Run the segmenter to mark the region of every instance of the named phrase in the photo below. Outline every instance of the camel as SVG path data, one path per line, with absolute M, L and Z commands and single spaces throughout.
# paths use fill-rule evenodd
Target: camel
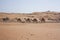
M 38 23 L 38 21 L 35 17 L 33 20 L 32 18 L 33 23 Z
M 18 21 L 17 22 L 25 23 L 26 22 L 21 20 L 23 19 L 19 18 L 14 18 Z
M 4 22 L 7 22 L 9 19 L 7 16 L 6 18 L 2 18 L 3 23 Z
M 28 23 L 32 22 L 31 21 L 31 19 L 29 18 L 24 18 L 24 20 Z
M 46 21 L 45 20 L 43 17 L 41 20 L 41 23 Z
M 35 18 L 31 19 L 33 18 L 23 18 L 27 21 L 25 22 L 32 23 L 38 23 L 38 20 Z
M 21 22 L 21 19 L 19 18 L 15 18 L 15 19 L 17 22 Z

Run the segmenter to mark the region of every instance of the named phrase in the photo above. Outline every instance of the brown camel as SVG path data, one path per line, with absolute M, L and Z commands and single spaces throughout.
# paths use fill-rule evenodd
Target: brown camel
M 41 20 L 41 23 L 46 21 L 45 20 L 43 17 Z
M 17 22 L 20 22 L 23 21 L 19 18 L 15 18 Z
M 1 21 L 6 22 L 10 20 L 8 19 L 10 18 L 6 17 L 1 19 L 3 20 Z
M 18 21 L 17 22 L 25 23 L 26 22 L 21 20 L 23 19 L 19 18 L 14 18 Z
M 32 18 L 33 23 L 38 23 L 38 21 L 35 17 L 33 20 Z
M 28 23 L 32 22 L 31 21 L 31 19 L 29 18 L 24 18 L 24 20 Z

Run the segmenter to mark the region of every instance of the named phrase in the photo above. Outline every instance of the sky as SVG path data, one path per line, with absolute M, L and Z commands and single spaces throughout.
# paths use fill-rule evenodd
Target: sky
M 0 0 L 0 12 L 8 12 L 21 13 L 28 13 L 35 12 L 48 11 L 48 10 L 53 11 L 60 11 L 60 0 Z

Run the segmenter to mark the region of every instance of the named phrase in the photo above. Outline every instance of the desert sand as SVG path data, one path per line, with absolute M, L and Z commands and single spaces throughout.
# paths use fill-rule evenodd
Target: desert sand
M 31 14 L 14 14 L 14 13 L 0 13 L 0 40 L 60 40 L 60 13 L 56 13 L 56 12 L 43 12 L 41 13 L 39 12 L 37 13 L 36 12 Z M 45 18 L 45 20 L 48 20 L 48 24 L 47 21 L 45 23 L 20 23 L 16 21 L 16 23 L 14 18 L 39 18 L 40 19 L 41 17 L 44 17 Z M 4 21 L 2 21 L 2 18 L 8 17 L 9 18 L 9 20 L 7 20 L 7 22 Z M 54 22 L 55 19 L 56 23 Z M 51 23 L 52 21 L 53 23 Z M 49 20 L 48 19 L 49 19 Z M 12 20 L 13 20 L 13 21 Z M 11 22 L 12 21 L 12 22 Z
M 23 23 L 25 24 L 21 23 L 0 23 L 0 40 L 60 40 L 60 23 L 41 23 L 35 24 L 37 23 L 32 24 L 34 23 Z

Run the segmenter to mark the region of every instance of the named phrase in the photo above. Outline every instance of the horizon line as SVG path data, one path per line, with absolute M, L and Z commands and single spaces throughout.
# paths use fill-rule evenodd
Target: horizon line
M 47 10 L 49 11 L 39 11 L 27 12 L 8 12 L 0 11 L 0 13 L 29 13 L 40 12 L 60 12 L 60 11 L 53 11 Z

